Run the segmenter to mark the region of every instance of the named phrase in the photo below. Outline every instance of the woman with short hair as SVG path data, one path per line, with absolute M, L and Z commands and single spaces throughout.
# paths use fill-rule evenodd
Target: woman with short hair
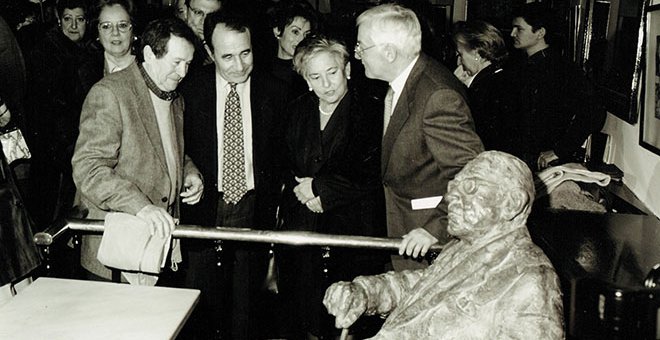
M 511 85 L 503 68 L 503 64 L 507 58 L 508 54 L 503 37 L 500 31 L 489 23 L 478 20 L 457 22 L 454 27 L 453 40 L 456 46 L 458 59 L 458 68 L 456 74 L 468 87 L 468 101 L 475 124 L 476 132 L 481 139 L 486 150 L 502 150 L 503 138 L 507 131 L 501 131 L 501 120 L 511 113 L 512 101 L 508 99 L 511 95 L 509 90 Z
M 384 206 L 380 181 L 380 143 L 382 136 L 382 105 L 371 97 L 362 97 L 349 87 L 350 70 L 349 55 L 345 46 L 336 40 L 314 35 L 306 38 L 297 46 L 293 61 L 294 68 L 303 77 L 310 89 L 308 93 L 299 97 L 290 104 L 285 136 L 285 150 L 289 172 L 284 175 L 284 188 L 281 209 L 284 230 L 311 231 L 332 234 L 372 236 L 385 236 Z M 349 279 L 361 274 L 382 272 L 384 256 L 372 250 L 331 249 L 329 257 L 323 258 L 318 248 L 282 248 L 280 255 L 280 288 L 289 320 L 284 323 L 303 334 L 282 334 L 298 338 L 307 334 L 318 337 L 331 335 L 335 330 L 334 323 L 321 303 L 325 289 L 334 281 Z M 355 331 L 360 331 L 360 326 L 356 326 Z

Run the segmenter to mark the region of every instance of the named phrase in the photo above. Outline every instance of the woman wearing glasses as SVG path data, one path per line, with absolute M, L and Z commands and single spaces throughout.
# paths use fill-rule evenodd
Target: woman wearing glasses
M 105 75 L 124 69 L 134 62 L 135 58 L 135 54 L 133 48 L 133 44 L 136 39 L 133 29 L 133 3 L 129 0 L 99 0 L 95 7 L 96 18 L 92 21 L 95 26 L 97 35 L 96 41 L 89 47 L 93 50 L 96 50 L 95 57 L 87 63 L 81 69 L 81 78 L 85 92 L 89 91 L 93 85 Z
M 26 103 L 28 128 L 28 139 L 33 156 L 31 176 L 38 194 L 34 216 L 39 225 L 46 225 L 58 214 L 57 207 L 59 187 L 55 185 L 70 173 L 70 160 L 73 144 L 77 136 L 78 119 L 85 95 L 78 74 L 79 67 L 90 57 L 84 47 L 89 29 L 87 8 L 85 0 L 61 0 L 56 5 L 57 25 L 47 31 L 43 39 L 35 45 L 33 49 L 26 54 L 26 68 L 28 75 L 28 99 Z M 71 201 L 74 194 L 69 194 Z
M 285 185 L 281 206 L 283 229 L 345 235 L 382 236 L 385 232 L 383 201 L 380 180 L 380 144 L 382 136 L 382 104 L 368 96 L 362 96 L 349 89 L 350 67 L 347 47 L 333 39 L 310 35 L 297 46 L 293 60 L 294 68 L 304 78 L 311 91 L 291 102 L 285 136 L 285 149 L 289 171 L 284 178 Z M 285 312 L 279 314 L 290 319 L 279 322 L 288 325 L 292 333 L 280 335 L 292 338 L 303 338 L 326 337 L 335 332 L 334 323 L 321 303 L 325 289 L 336 280 L 349 280 L 358 275 L 381 272 L 384 260 L 371 250 L 332 249 L 329 257 L 322 255 L 318 248 L 282 248 L 280 254 L 280 291 Z M 356 326 L 355 331 L 360 330 L 361 326 Z

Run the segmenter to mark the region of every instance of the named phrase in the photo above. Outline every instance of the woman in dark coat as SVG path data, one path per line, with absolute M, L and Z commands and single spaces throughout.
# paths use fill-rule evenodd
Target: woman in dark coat
M 300 97 L 291 104 L 285 136 L 289 167 L 285 180 L 281 210 L 284 230 L 309 231 L 332 234 L 374 236 L 385 236 L 384 208 L 380 180 L 380 144 L 382 136 L 382 105 L 367 97 L 359 97 L 357 93 L 349 90 L 350 67 L 346 47 L 337 41 L 319 36 L 311 36 L 302 41 L 296 49 L 294 67 L 313 91 Z M 368 250 L 332 249 L 328 256 L 317 248 L 284 248 L 280 258 L 280 288 L 291 318 L 287 324 L 304 335 L 325 336 L 334 330 L 334 323 L 321 303 L 325 290 L 332 282 L 351 279 L 355 276 L 383 272 L 382 254 Z M 297 334 L 282 334 L 296 338 Z
M 42 202 L 34 202 L 33 213 L 39 225 L 48 225 L 58 214 L 59 208 L 64 205 L 71 205 L 73 200 L 73 183 L 70 178 L 71 168 L 70 162 L 78 130 L 79 116 L 86 93 L 82 88 L 78 72 L 81 66 L 90 57 L 85 48 L 85 43 L 89 24 L 86 1 L 82 0 L 62 0 L 57 3 L 57 13 L 58 25 L 47 31 L 44 39 L 37 43 L 26 57 L 26 66 L 28 77 L 28 96 L 26 117 L 27 135 L 32 154 L 31 178 L 34 192 L 33 197 Z M 60 186 L 65 182 L 71 184 L 66 194 L 62 194 Z
M 465 22 L 459 22 L 455 25 L 453 37 L 457 50 L 459 67 L 456 74 L 468 87 L 468 101 L 475 124 L 475 129 L 482 141 L 486 150 L 506 150 L 507 131 L 503 131 L 506 125 L 502 122 L 510 119 L 513 113 L 512 108 L 511 83 L 508 77 L 508 73 L 503 70 L 503 64 L 507 57 L 507 52 L 504 40 L 500 31 L 489 23 L 483 21 L 476 20 Z

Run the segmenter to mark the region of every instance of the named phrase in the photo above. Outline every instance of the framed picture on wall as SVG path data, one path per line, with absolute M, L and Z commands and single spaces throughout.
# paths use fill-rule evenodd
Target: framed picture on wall
M 645 61 L 646 59 L 643 99 L 643 107 L 640 128 L 640 145 L 645 148 L 659 155 L 660 155 L 660 4 L 655 3 L 647 8 L 646 17 L 646 37 L 645 42 L 646 46 Z

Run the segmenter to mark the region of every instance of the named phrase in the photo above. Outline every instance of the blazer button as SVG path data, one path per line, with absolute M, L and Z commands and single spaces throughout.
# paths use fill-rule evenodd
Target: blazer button
M 316 157 L 315 159 L 314 157 L 314 162 L 318 162 L 317 163 L 321 161 L 321 157 Z
M 167 197 L 162 197 L 161 200 L 164 204 L 165 203 L 168 201 Z

